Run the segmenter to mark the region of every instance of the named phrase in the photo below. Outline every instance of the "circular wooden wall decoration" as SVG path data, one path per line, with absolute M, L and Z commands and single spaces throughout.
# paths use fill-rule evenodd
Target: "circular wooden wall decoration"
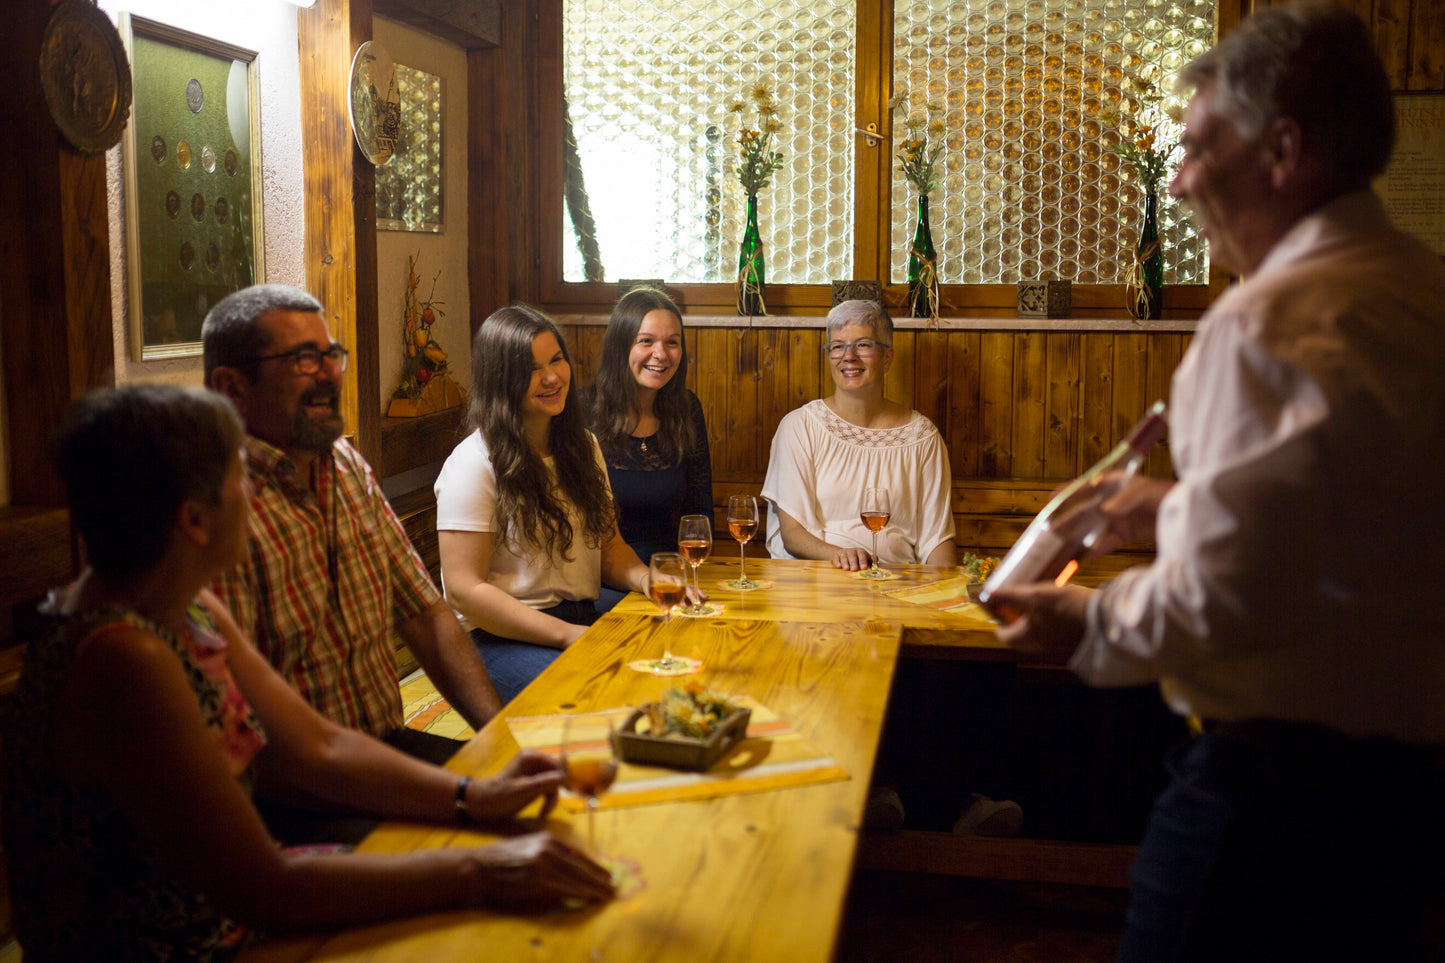
M 388 53 L 375 41 L 367 41 L 359 47 L 353 61 L 350 79 L 349 111 L 352 128 L 359 147 L 366 158 L 376 166 L 384 165 L 391 159 L 399 136 L 400 120 L 400 99 L 393 62 Z
M 118 32 L 107 15 L 87 0 L 62 0 L 54 8 L 42 38 L 40 64 L 42 86 L 52 118 L 64 137 L 78 150 L 88 154 L 101 153 L 118 142 L 130 112 L 132 93 L 132 79 L 128 60 Z

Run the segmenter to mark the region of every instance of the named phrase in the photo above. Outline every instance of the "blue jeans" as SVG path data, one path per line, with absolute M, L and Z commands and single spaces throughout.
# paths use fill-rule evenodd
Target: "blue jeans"
M 1427 911 L 1439 906 L 1445 839 L 1441 826 L 1445 794 L 1438 752 L 1381 740 L 1354 740 L 1316 726 L 1262 722 L 1233 735 L 1206 733 L 1172 754 L 1168 767 L 1173 780 L 1156 802 L 1131 874 L 1131 892 L 1120 961 L 1409 960 L 1428 958 L 1421 934 Z
M 561 650 L 493 635 L 479 628 L 471 630 L 471 638 L 482 657 L 484 664 L 502 703 L 507 704 L 560 655 Z M 593 600 L 565 601 L 542 611 L 572 624 L 590 625 L 599 617 Z

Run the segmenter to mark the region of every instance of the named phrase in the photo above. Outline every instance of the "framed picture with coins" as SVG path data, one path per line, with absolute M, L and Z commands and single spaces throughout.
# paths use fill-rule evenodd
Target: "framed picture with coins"
M 121 14 L 120 29 L 132 62 L 134 104 L 123 142 L 124 187 L 130 340 L 135 360 L 151 360 L 201 354 L 200 326 L 211 306 L 226 295 L 264 278 L 262 233 L 259 104 L 255 52 L 128 14 Z

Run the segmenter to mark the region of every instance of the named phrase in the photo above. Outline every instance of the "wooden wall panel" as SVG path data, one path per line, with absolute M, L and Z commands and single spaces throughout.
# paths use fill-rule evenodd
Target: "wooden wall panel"
M 727 340 L 726 393 L 730 408 L 728 426 L 728 448 L 724 471 L 737 475 L 760 475 L 766 467 L 757 462 L 758 432 L 757 386 L 760 379 L 757 364 L 757 338 L 750 329 L 734 329 L 729 331 Z
M 831 384 L 831 378 L 825 371 L 826 360 L 822 351 L 824 332 L 819 329 L 793 329 L 789 336 L 789 385 L 786 395 L 791 401 L 790 410 L 822 396 L 819 388 L 824 384 Z
M 730 442 L 727 430 L 731 413 L 727 391 L 728 349 L 729 331 L 725 329 L 706 328 L 698 331 L 698 387 L 696 391 L 706 415 L 714 476 L 724 475 L 728 465 L 734 460 L 730 452 Z
M 1109 433 L 1109 443 L 1114 444 L 1127 433 L 1153 399 L 1149 397 L 1148 383 L 1150 335 L 1140 333 L 1114 335 L 1112 427 Z
M 943 421 L 935 421 L 952 454 L 952 469 L 956 477 L 976 477 L 980 470 L 979 446 L 980 432 L 980 355 L 981 333 L 976 331 L 955 331 L 947 336 L 948 407 Z
M 886 392 L 888 397 L 907 407 L 915 407 L 914 369 L 915 361 L 915 344 L 918 333 L 913 331 L 895 331 L 893 338 L 893 361 L 885 380 Z M 830 391 L 829 383 L 825 382 L 825 390 Z
M 1054 332 L 1046 335 L 1047 392 L 1046 415 L 1043 436 L 1043 477 L 1071 477 L 1079 473 L 1079 435 L 1081 370 L 1080 366 L 1081 334 L 1073 332 Z
M 1006 332 L 982 332 L 979 362 L 980 394 L 979 406 L 980 410 L 978 444 L 979 458 L 977 472 L 981 477 L 1008 477 L 1012 475 L 1013 378 L 1014 370 L 1014 335 Z
M 941 431 L 948 423 L 950 378 L 948 345 L 949 334 L 938 331 L 926 331 L 916 333 L 914 348 L 914 376 L 911 406 L 930 419 Z M 900 398 L 900 403 L 908 404 Z
M 1011 427 L 1012 445 L 1012 476 L 1020 478 L 1045 478 L 1044 451 L 1047 393 L 1047 373 L 1046 334 L 1026 331 L 1014 335 L 1015 346 L 1013 374 L 1013 418 Z
M 773 438 L 782 417 L 790 409 L 787 376 L 789 368 L 790 340 L 786 329 L 766 328 L 757 331 L 758 378 L 757 383 L 757 406 L 758 428 L 755 461 L 759 471 L 765 473 Z
M 1115 337 L 1101 333 L 1090 337 L 1081 337 L 1081 367 L 1080 418 L 1078 441 L 1078 462 L 1081 467 L 1093 464 L 1108 451 L 1113 434 L 1112 428 L 1114 375 L 1113 364 Z
M 1404 89 L 1415 90 L 1439 90 L 1445 86 L 1445 5 L 1436 0 L 1414 0 L 1411 10 L 1408 73 Z

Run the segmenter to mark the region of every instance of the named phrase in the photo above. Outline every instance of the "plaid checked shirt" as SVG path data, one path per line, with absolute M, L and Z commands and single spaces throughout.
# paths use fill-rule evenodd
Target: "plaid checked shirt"
M 344 439 L 336 442 L 329 457 L 316 458 L 310 481 L 299 478 L 294 465 L 281 451 L 249 435 L 244 443 L 252 488 L 248 561 L 218 580 L 214 589 L 261 652 L 320 712 L 339 724 L 378 736 L 403 725 L 393 627 L 423 612 L 441 598 L 380 489 L 368 463 Z

